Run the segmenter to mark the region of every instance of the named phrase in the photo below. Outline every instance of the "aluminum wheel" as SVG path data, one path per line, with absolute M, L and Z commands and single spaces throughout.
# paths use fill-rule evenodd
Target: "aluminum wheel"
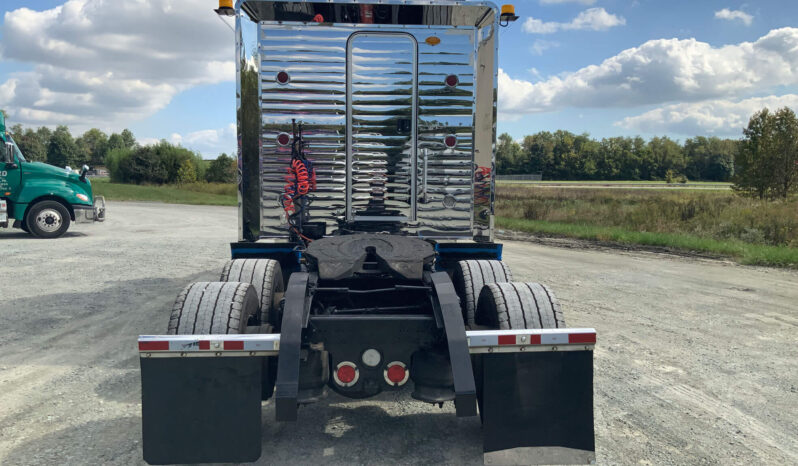
M 36 223 L 39 228 L 44 231 L 50 233 L 58 231 L 61 227 L 63 220 L 61 213 L 53 209 L 47 208 L 40 211 L 36 217 Z

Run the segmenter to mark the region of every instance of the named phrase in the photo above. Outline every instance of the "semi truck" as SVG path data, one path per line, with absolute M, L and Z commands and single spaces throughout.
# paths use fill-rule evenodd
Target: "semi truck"
M 494 215 L 498 39 L 500 28 L 515 20 L 514 8 L 478 1 L 343 1 L 222 0 L 216 13 L 236 21 L 239 194 L 238 237 L 217 281 L 192 283 L 180 291 L 161 335 L 139 335 L 142 412 L 143 458 L 150 464 L 256 461 L 262 454 L 263 401 L 274 403 L 274 422 L 297 422 L 299 412 L 328 397 L 365 398 L 408 389 L 413 399 L 435 406 L 453 402 L 455 417 L 480 416 L 485 460 L 491 464 L 588 464 L 595 461 L 593 413 L 593 350 L 597 340 L 594 328 L 568 328 L 560 303 L 546 284 L 516 281 L 494 236 Z
M 67 232 L 72 222 L 79 223 L 89 223 L 105 221 L 105 199 L 101 196 L 94 196 L 91 183 L 87 177 L 89 166 L 83 166 L 80 172 L 76 172 L 67 167 L 62 169 L 45 163 L 27 161 L 12 137 L 7 131 L 4 115 L 0 114 L 0 138 L 3 142 L 2 159 L 0 166 L 0 228 L 7 228 L 10 224 L 15 228 L 19 228 L 38 238 L 58 238 Z

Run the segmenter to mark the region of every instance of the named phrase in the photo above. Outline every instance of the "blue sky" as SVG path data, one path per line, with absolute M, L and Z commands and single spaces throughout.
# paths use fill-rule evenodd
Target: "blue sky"
M 681 140 L 696 135 L 738 137 L 749 115 L 763 106 L 798 106 L 798 28 L 798 2 L 765 0 L 755 2 L 655 0 L 522 0 L 515 3 L 520 20 L 500 33 L 500 132 L 508 132 L 517 138 L 543 130 L 565 129 L 598 137 L 621 135 L 668 135 Z M 6 0 L 1 4 L 4 15 L 0 36 L 0 105 L 8 111 L 13 122 L 32 126 L 66 124 L 78 131 L 97 126 L 108 132 L 128 127 L 144 142 L 166 139 L 200 151 L 208 157 L 235 149 L 233 46 L 232 34 L 211 12 L 214 0 L 141 0 L 134 2 L 103 0 Z

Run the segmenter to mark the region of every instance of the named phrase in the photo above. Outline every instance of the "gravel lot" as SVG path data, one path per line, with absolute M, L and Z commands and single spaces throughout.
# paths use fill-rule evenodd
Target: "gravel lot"
M 559 293 L 569 326 L 594 326 L 600 334 L 596 352 L 595 419 L 599 464 L 798 464 L 798 336 L 798 276 L 796 272 L 645 253 L 559 248 L 509 241 L 504 254 L 517 279 L 546 282 Z M 138 334 L 162 333 L 167 325 L 168 311 L 178 291 L 190 281 L 215 279 L 229 254 L 229 242 L 235 239 L 236 211 L 232 208 L 110 202 L 107 224 L 79 226 L 60 240 L 35 240 L 17 230 L 0 231 L 0 464 L 141 464 L 138 364 L 134 341 Z M 360 464 L 430 463 L 481 464 L 480 426 L 477 419 L 458 420 L 448 404 L 441 410 L 413 401 L 406 394 L 356 402 L 332 395 L 326 401 L 300 410 L 298 424 L 274 424 L 272 402 L 264 404 L 265 429 L 262 463 L 319 463 Z

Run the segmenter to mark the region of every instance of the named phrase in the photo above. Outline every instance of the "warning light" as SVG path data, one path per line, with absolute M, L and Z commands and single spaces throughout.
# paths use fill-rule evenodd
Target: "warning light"
M 324 21 L 324 17 L 320 14 L 316 14 L 313 19 L 314 22 L 319 23 L 323 23 Z
M 233 7 L 233 0 L 219 0 L 219 8 L 214 11 L 221 16 L 235 16 L 235 10 Z
M 444 143 L 447 148 L 454 148 L 457 144 L 457 140 L 456 136 L 452 135 L 445 136 Z

